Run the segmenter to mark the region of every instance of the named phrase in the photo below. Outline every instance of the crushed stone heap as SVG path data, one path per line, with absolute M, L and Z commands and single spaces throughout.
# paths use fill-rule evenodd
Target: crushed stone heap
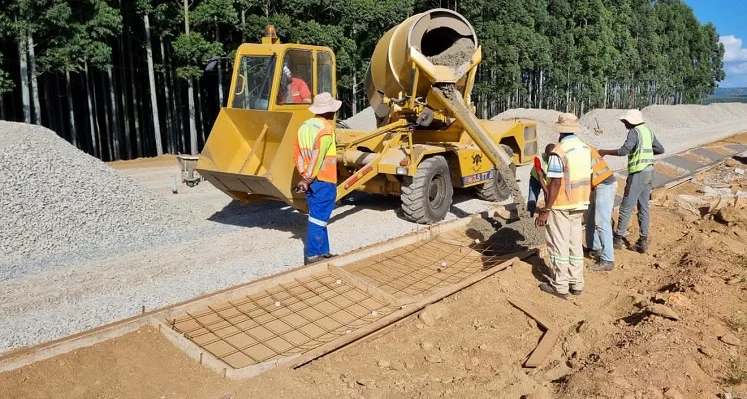
M 119 246 L 129 241 L 156 238 L 166 231 L 189 221 L 188 213 L 170 206 L 168 201 L 111 168 L 101 161 L 80 151 L 50 130 L 40 126 L 0 121 L 0 224 L 0 260 L 46 256 L 52 253 L 72 253 L 93 246 Z

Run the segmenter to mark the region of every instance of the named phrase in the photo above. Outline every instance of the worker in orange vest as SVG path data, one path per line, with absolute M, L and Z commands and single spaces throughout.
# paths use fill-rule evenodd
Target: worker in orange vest
M 309 210 L 307 234 L 304 255 L 304 264 L 313 263 L 331 257 L 327 226 L 336 201 L 337 191 L 336 144 L 334 126 L 332 122 L 342 102 L 337 100 L 328 92 L 324 92 L 317 95 L 308 110 L 316 115 L 305 121 L 299 129 L 294 148 L 294 161 L 301 179 L 294 188 L 295 192 L 305 193 Z
M 283 73 L 284 79 L 279 96 L 278 102 L 281 104 L 287 104 L 312 103 L 312 96 L 307 84 L 305 81 L 292 75 L 290 68 L 287 66 L 283 66 Z
M 591 194 L 589 208 L 586 215 L 586 244 L 590 257 L 598 261 L 589 268 L 594 271 L 611 271 L 614 267 L 614 256 L 612 222 L 612 215 L 618 184 L 613 172 L 595 148 L 590 147 L 592 158 Z
M 582 220 L 589 203 L 592 170 L 590 149 L 576 134 L 582 131 L 575 114 L 565 113 L 558 116 L 558 120 L 554 125 L 554 129 L 560 136 L 559 142 L 553 150 L 548 160 L 547 176 L 550 180 L 548 187 L 548 194 L 545 207 L 540 210 L 535 222 L 537 227 L 545 227 L 545 235 L 553 277 L 549 284 L 545 282 L 541 283 L 539 288 L 543 291 L 564 299 L 570 294 L 580 295 L 584 288 L 584 277 Z

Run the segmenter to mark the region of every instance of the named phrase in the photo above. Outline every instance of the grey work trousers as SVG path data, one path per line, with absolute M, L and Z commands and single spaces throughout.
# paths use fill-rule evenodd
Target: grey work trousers
M 643 170 L 637 173 L 629 174 L 626 181 L 626 185 L 622 202 L 619 209 L 619 217 L 616 235 L 623 237 L 626 231 L 634 209 L 637 204 L 638 212 L 638 220 L 640 231 L 640 236 L 647 237 L 649 234 L 650 221 L 649 206 L 649 201 L 652 188 L 652 184 L 654 169 L 651 164 Z

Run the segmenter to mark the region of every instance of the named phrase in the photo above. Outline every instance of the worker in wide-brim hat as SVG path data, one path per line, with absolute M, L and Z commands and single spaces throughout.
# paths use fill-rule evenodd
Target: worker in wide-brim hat
M 554 147 L 549 156 L 546 176 L 549 180 L 545 207 L 539 210 L 535 223 L 539 227 L 544 227 L 549 256 L 549 263 L 553 275 L 549 283 L 543 282 L 540 286 L 540 290 L 565 299 L 569 294 L 580 295 L 584 288 L 583 238 L 582 227 L 583 215 L 589 204 L 591 171 L 591 149 L 576 135 L 582 131 L 578 119 L 574 114 L 562 113 L 553 127 L 559 135 L 559 143 Z
M 634 208 L 638 206 L 638 221 L 640 229 L 640 236 L 633 248 L 641 253 L 646 253 L 649 246 L 649 233 L 650 229 L 649 202 L 652 186 L 654 170 L 654 155 L 663 154 L 665 150 L 654 134 L 646 125 L 641 110 L 633 109 L 627 111 L 619 118 L 628 130 L 627 139 L 619 149 L 599 150 L 600 155 L 628 156 L 628 163 L 626 185 L 623 200 L 620 206 L 618 224 L 613 239 L 614 249 L 621 249 L 627 247 L 624 237 Z
M 327 225 L 335 204 L 337 192 L 336 144 L 333 120 L 342 103 L 337 100 L 328 92 L 323 92 L 314 97 L 313 104 L 308 108 L 315 116 L 305 121 L 299 129 L 294 149 L 294 161 L 301 179 L 295 187 L 293 191 L 305 193 L 309 210 L 307 235 L 304 253 L 304 263 L 307 264 L 332 257 L 328 236 Z

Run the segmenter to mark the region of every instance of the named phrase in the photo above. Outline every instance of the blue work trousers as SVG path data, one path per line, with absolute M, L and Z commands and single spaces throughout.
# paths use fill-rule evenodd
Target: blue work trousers
M 591 192 L 590 203 L 586 216 L 586 245 L 588 249 L 599 251 L 601 260 L 614 262 L 613 238 L 612 223 L 612 215 L 618 184 L 616 180 L 614 182 L 606 184 L 600 184 Z
M 329 254 L 330 250 L 327 226 L 336 201 L 336 185 L 332 183 L 319 181 L 315 179 L 310 185 L 306 194 L 309 211 L 308 222 L 308 227 L 305 250 L 305 259 L 318 256 Z
M 530 213 L 530 216 L 533 217 L 535 213 L 539 196 L 542 191 L 540 182 L 532 176 L 530 174 L 529 187 L 528 200 L 527 205 L 527 209 Z

